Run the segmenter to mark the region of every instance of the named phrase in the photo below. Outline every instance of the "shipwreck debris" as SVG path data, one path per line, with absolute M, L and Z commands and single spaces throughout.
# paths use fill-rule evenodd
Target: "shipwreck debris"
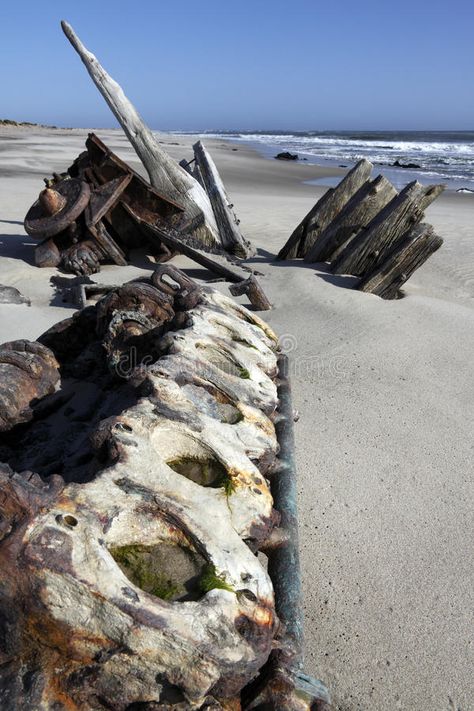
M 0 284 L 0 304 L 26 304 L 29 306 L 31 305 L 31 301 L 26 297 L 16 288 L 11 286 L 5 285 Z
M 68 22 L 62 21 L 61 26 L 66 36 L 79 55 L 93 81 L 122 127 L 149 175 L 150 181 L 154 188 L 169 199 L 182 205 L 186 219 L 192 227 L 192 233 L 195 239 L 204 246 L 222 249 L 240 257 L 246 257 L 253 253 L 253 246 L 240 235 L 236 222 L 229 213 L 228 201 L 223 186 L 214 163 L 201 144 L 195 147 L 195 157 L 198 162 L 202 180 L 197 180 L 194 175 L 177 163 L 165 152 L 152 132 L 139 115 L 120 87 L 107 73 L 100 64 L 95 56 L 86 49 Z
M 37 342 L 30 342 L 26 340 L 18 340 L 2 344 L 0 348 L 0 432 L 8 430 L 17 424 L 26 422 L 32 419 L 33 415 L 32 403 L 54 392 L 60 379 L 59 372 L 59 365 L 54 356 L 47 348 Z
M 76 158 L 66 173 L 45 180 L 47 186 L 27 213 L 24 224 L 28 234 L 42 240 L 35 250 L 35 261 L 38 266 L 60 267 L 79 276 L 87 276 L 99 271 L 101 262 L 109 262 L 126 266 L 129 249 L 147 245 L 157 261 L 162 262 L 181 252 L 218 276 L 235 283 L 247 280 L 249 270 L 238 263 L 231 265 L 223 253 L 210 254 L 202 249 L 202 244 L 194 238 L 192 225 L 186 221 L 181 206 L 167 199 L 107 147 L 95 134 L 90 133 L 86 141 L 86 150 Z M 234 216 L 218 174 L 212 171 L 213 161 L 200 143 L 201 165 L 206 165 L 209 186 L 214 185 L 213 194 L 222 207 L 219 223 L 224 231 L 226 224 L 229 234 L 227 245 L 231 244 L 231 233 L 235 252 L 239 235 L 232 228 Z M 248 294 L 252 304 L 262 310 L 270 307 L 254 277 L 255 286 Z M 84 306 L 86 289 L 77 296 Z
M 380 175 L 371 181 L 370 176 L 373 165 L 363 158 L 350 170 L 337 187 L 326 192 L 297 227 L 277 256 L 279 260 L 299 257 L 310 263 L 328 261 L 332 272 L 338 274 L 349 274 L 360 277 L 356 289 L 377 294 L 386 299 L 398 298 L 400 288 L 417 268 L 435 251 L 442 245 L 443 240 L 435 234 L 431 225 L 421 224 L 425 209 L 445 190 L 443 185 L 423 186 L 415 180 L 398 193 L 388 180 Z
M 279 260 L 296 258 L 305 256 L 320 234 L 331 222 L 353 194 L 367 181 L 370 176 L 372 164 L 364 159 L 359 162 L 343 179 L 336 188 L 330 188 L 315 205 L 304 218 L 294 231 L 278 255 Z
M 5 708 L 112 708 L 123 711 L 143 705 L 169 709 L 259 709 L 320 709 L 329 700 L 324 686 L 302 674 L 302 647 L 292 448 L 292 412 L 285 370 L 278 356 L 276 337 L 261 319 L 209 287 L 201 287 L 170 265 L 163 265 L 148 279 L 139 279 L 112 290 L 102 299 L 47 331 L 37 342 L 13 342 L 0 348 L 0 368 L 7 368 L 9 388 L 0 400 L 0 420 L 3 424 L 0 490 L 4 512 L 0 524 L 0 617 L 9 631 L 1 640 L 0 692 Z M 254 552 L 264 549 L 269 558 L 269 574 Z M 281 541 L 278 547 L 265 545 L 272 538 Z M 272 567 L 280 577 L 272 584 Z
M 183 210 L 180 206 L 161 195 L 135 171 L 117 156 L 94 134 L 89 134 L 86 143 L 86 150 L 75 160 L 66 173 L 45 180 L 47 186 L 25 216 L 24 226 L 27 233 L 42 240 L 35 250 L 36 265 L 54 267 L 61 265 L 64 270 L 79 275 L 89 275 L 99 271 L 101 262 L 110 262 L 120 265 L 127 265 L 128 250 L 147 244 L 133 217 L 136 213 L 142 215 L 155 224 L 161 220 L 177 226 L 183 218 Z M 155 243 L 153 253 L 158 260 L 168 259 L 171 255 L 165 247 Z M 134 211 L 131 216 L 126 207 L 132 207 Z
M 224 251 L 242 258 L 246 258 L 253 255 L 255 251 L 251 243 L 243 238 L 238 227 L 239 221 L 233 211 L 233 207 L 226 193 L 225 188 L 214 161 L 202 142 L 198 141 L 193 147 L 196 168 L 211 202 L 218 227 Z
M 257 280 L 254 276 L 251 276 L 246 279 L 233 284 L 229 288 L 232 295 L 237 296 L 244 294 L 248 296 L 250 303 L 258 310 L 269 310 L 273 307 L 266 296 Z

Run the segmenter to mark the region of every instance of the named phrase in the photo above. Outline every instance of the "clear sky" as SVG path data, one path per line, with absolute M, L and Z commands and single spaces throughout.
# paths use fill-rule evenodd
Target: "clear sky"
M 474 2 L 429 0 L 327 0 L 263 0 L 232 2 L 209 0 L 95 0 L 62 0 L 2 0 L 0 7 L 0 117 L 73 127 L 111 127 L 117 124 L 61 30 L 60 19 L 68 20 L 86 45 L 120 84 L 152 128 L 193 130 L 214 129 L 474 129 Z

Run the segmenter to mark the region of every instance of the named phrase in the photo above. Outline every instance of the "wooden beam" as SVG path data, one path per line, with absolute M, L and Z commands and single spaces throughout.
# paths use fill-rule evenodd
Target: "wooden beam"
M 204 187 L 209 197 L 217 224 L 222 245 L 225 251 L 242 258 L 246 258 L 255 254 L 255 250 L 249 241 L 245 240 L 238 227 L 239 221 L 233 211 L 233 207 L 227 195 L 224 185 L 217 168 L 211 156 L 202 142 L 198 140 L 193 147 L 195 160 L 203 180 Z
M 207 269 L 228 281 L 235 283 L 243 281 L 246 278 L 240 273 L 231 269 L 215 259 L 211 259 L 209 255 L 183 241 L 182 235 L 176 230 L 167 226 L 163 223 L 159 223 L 152 225 L 135 213 L 128 205 L 124 204 L 124 208 L 146 234 L 151 241 L 155 241 L 161 242 L 172 251 L 180 253 L 186 256 Z
M 375 269 L 356 287 L 362 291 L 376 294 L 385 299 L 396 299 L 400 288 L 413 273 L 417 269 L 443 244 L 442 238 L 435 234 L 432 226 L 428 224 L 419 224 L 405 236 L 396 249 L 392 251 L 382 264 Z
M 331 265 L 331 270 L 338 274 L 349 274 L 364 277 L 384 262 L 388 255 L 403 237 L 407 231 L 422 220 L 426 208 L 444 189 L 443 185 L 422 186 L 417 180 L 409 184 L 380 211 L 367 226 L 352 240 Z
M 370 177 L 372 165 L 369 161 L 362 159 L 353 167 L 336 187 L 328 190 L 313 207 L 294 231 L 287 242 L 277 256 L 277 260 L 291 259 L 305 256 L 312 247 L 314 243 L 323 230 L 327 227 L 354 194 Z
M 304 262 L 319 262 L 330 261 L 334 258 L 334 254 L 344 246 L 352 236 L 356 234 L 371 221 L 386 204 L 397 195 L 397 191 L 385 177 L 379 175 L 375 180 L 364 183 L 327 227 L 320 234 L 304 258 Z
M 62 20 L 61 25 L 64 33 L 80 57 L 93 81 L 127 136 L 149 175 L 151 184 L 167 197 L 183 205 L 187 219 L 192 219 L 201 211 L 205 218 L 195 236 L 210 246 L 220 244 L 218 230 L 211 204 L 207 195 L 201 185 L 162 149 L 153 133 L 141 118 L 133 105 L 125 95 L 119 84 L 113 80 L 100 64 L 97 59 L 83 44 L 70 25 Z

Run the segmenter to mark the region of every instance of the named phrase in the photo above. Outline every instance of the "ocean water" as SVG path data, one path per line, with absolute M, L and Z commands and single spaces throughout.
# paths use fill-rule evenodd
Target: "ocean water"
M 361 158 L 368 158 L 379 171 L 393 181 L 398 188 L 416 178 L 424 183 L 437 182 L 445 183 L 448 189 L 458 190 L 463 188 L 474 190 L 474 131 L 443 132 L 439 131 L 371 131 L 311 132 L 214 131 L 206 134 L 213 137 L 226 139 L 234 142 L 242 141 L 255 147 L 268 157 L 273 157 L 276 153 L 287 150 L 298 154 L 301 159 L 305 158 L 310 162 L 322 165 L 339 165 L 350 167 Z M 392 165 L 397 161 L 403 165 L 416 164 L 416 168 L 399 168 Z M 330 179 L 315 182 L 331 183 Z

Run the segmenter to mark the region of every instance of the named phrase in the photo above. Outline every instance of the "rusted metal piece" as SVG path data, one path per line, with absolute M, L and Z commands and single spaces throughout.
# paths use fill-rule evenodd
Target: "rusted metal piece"
M 45 216 L 51 216 L 63 209 L 67 201 L 64 195 L 62 195 L 55 189 L 47 187 L 39 194 L 39 202 Z
M 101 262 L 112 262 L 122 266 L 127 264 L 127 250 L 151 244 L 144 233 L 126 211 L 130 209 L 152 224 L 179 226 L 182 222 L 183 208 L 156 191 L 135 171 L 111 151 L 94 134 L 90 134 L 86 142 L 87 151 L 81 153 L 66 173 L 61 175 L 53 174 L 53 178 L 45 181 L 47 185 L 29 211 L 25 219 L 25 228 L 28 233 L 43 240 L 35 250 L 35 263 L 41 267 L 56 267 L 61 265 L 66 271 L 81 275 L 88 275 L 99 271 Z M 173 255 L 166 247 L 155 242 L 151 245 L 158 260 L 165 261 Z
M 101 250 L 98 244 L 92 240 L 83 240 L 70 246 L 62 251 L 61 256 L 63 266 L 66 271 L 79 275 L 89 275 L 100 271 Z
M 88 230 L 89 233 L 93 238 L 100 251 L 104 262 L 109 260 L 118 265 L 126 266 L 128 262 L 123 251 L 117 243 L 111 236 L 102 221 L 100 221 L 95 224 L 90 226 Z
M 125 711 L 143 704 L 179 711 L 240 709 L 240 691 L 257 673 L 269 655 L 278 627 L 270 579 L 253 551 L 265 542 L 278 518 L 273 508 L 265 473 L 278 452 L 270 415 L 276 410 L 276 339 L 267 325 L 220 293 L 201 288 L 167 266 L 152 281 L 134 282 L 112 292 L 102 301 L 52 329 L 40 339 L 54 353 L 61 370 L 61 388 L 53 397 L 39 399 L 40 414 L 26 428 L 9 430 L 2 445 L 11 451 L 0 471 L 0 494 L 3 516 L 0 525 L 0 619 L 9 632 L 0 638 L 0 692 L 4 708 L 92 709 L 102 707 Z M 104 347 L 119 312 L 126 335 L 134 322 L 146 328 L 133 335 L 125 371 L 123 359 L 111 373 Z M 168 317 L 166 329 L 158 336 L 155 327 Z M 155 563 L 166 576 L 158 585 Z M 22 477 L 12 470 L 30 470 Z M 47 478 L 58 472 L 63 478 Z
M 133 176 L 130 172 L 122 177 L 115 178 L 96 188 L 92 193 L 85 215 L 85 223 L 88 228 L 94 227 L 115 205 L 120 197 L 131 181 Z
M 86 145 L 88 157 L 88 162 L 100 186 L 119 177 L 131 175 L 131 180 L 120 200 L 128 205 L 143 218 L 153 224 L 162 220 L 171 225 L 178 226 L 183 218 L 183 210 L 182 206 L 158 192 L 141 176 L 107 147 L 95 134 L 90 133 L 86 141 Z M 77 169 L 80 174 L 81 169 L 79 165 L 74 164 L 69 169 L 69 174 L 74 175 Z
M 59 382 L 59 366 L 53 354 L 49 349 L 37 342 L 32 342 L 25 340 L 18 340 L 2 344 L 0 348 L 0 432 L 8 430 L 17 424 L 29 421 L 33 416 L 32 406 L 35 401 L 53 392 Z
M 153 273 L 151 277 L 151 283 L 170 296 L 172 296 L 180 309 L 190 309 L 196 307 L 202 297 L 200 290 L 197 286 L 196 282 L 186 275 L 180 270 L 170 265 L 164 265 L 157 268 Z
M 89 301 L 94 299 L 94 297 L 98 297 L 108 293 L 117 287 L 115 285 L 95 284 L 89 284 L 82 283 L 74 285 L 71 289 L 73 302 L 81 309 L 86 307 Z
M 175 315 L 173 307 L 174 299 L 168 294 L 153 285 L 141 282 L 132 282 L 114 290 L 100 300 L 96 308 L 97 312 L 96 331 L 102 338 L 103 347 L 107 355 L 107 365 L 112 372 L 119 366 L 126 369 L 133 369 L 133 359 L 140 359 L 153 350 L 153 343 L 161 336 Z M 150 333 L 150 339 L 145 336 Z
M 90 187 L 85 181 L 77 179 L 65 179 L 55 184 L 54 191 L 65 199 L 65 204 L 52 214 L 44 211 L 45 200 L 39 198 L 30 208 L 24 220 L 25 231 L 33 237 L 48 238 L 56 235 L 63 231 L 76 220 L 88 204 L 90 196 Z M 46 200 L 47 205 L 51 205 L 54 201 Z
M 236 284 L 232 284 L 229 288 L 232 295 L 237 296 L 245 294 L 247 295 L 251 304 L 258 310 L 270 310 L 273 306 L 266 296 L 262 288 L 256 278 L 253 275 L 248 278 Z

